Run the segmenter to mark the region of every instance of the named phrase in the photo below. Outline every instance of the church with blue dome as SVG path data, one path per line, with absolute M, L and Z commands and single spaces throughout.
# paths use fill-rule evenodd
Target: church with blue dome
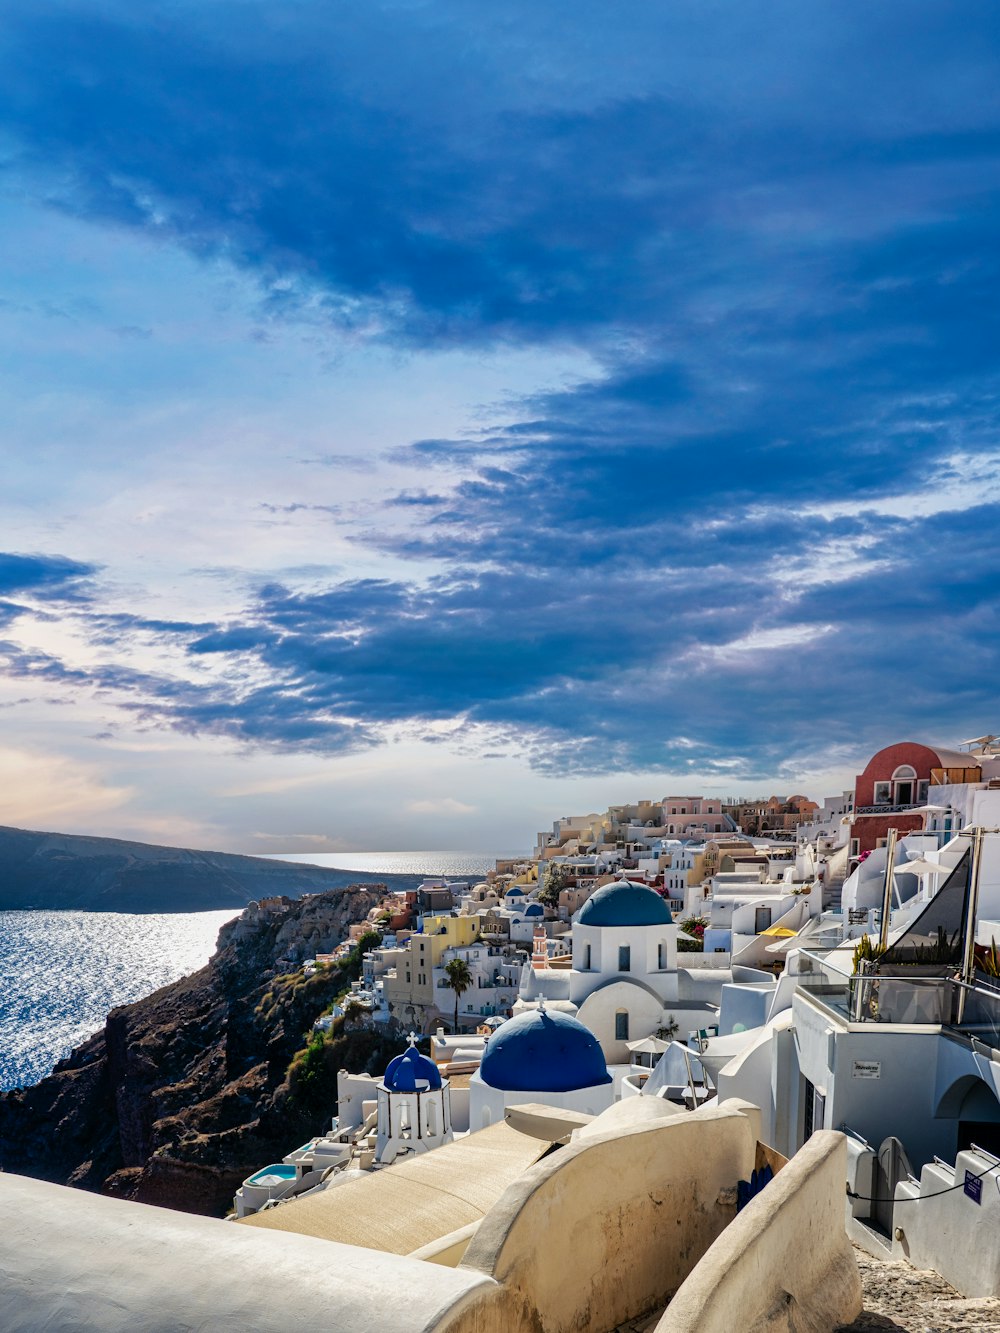
M 665 898 L 645 884 L 623 878 L 606 884 L 595 890 L 572 919 L 572 968 L 525 966 L 515 1013 L 529 1013 L 543 997 L 549 1008 L 580 1021 L 596 1038 L 609 1065 L 626 1065 L 630 1058 L 628 1043 L 647 1037 L 671 1020 L 670 1007 L 678 1004 L 677 928 Z
M 424 1152 L 451 1141 L 453 1137 L 449 1081 L 443 1078 L 437 1065 L 417 1049 L 415 1035 L 411 1033 L 407 1050 L 391 1060 L 376 1091 L 377 1122 L 376 1127 L 375 1160 L 380 1164 L 389 1164 L 402 1155 Z
M 613 1084 L 599 1040 L 584 1024 L 565 1012 L 548 1010 L 543 999 L 540 1005 L 526 1010 L 504 1024 L 489 1038 L 478 1070 L 471 1077 L 469 1087 L 469 1129 L 478 1130 L 503 1119 L 506 1106 L 536 1102 L 595 1115 L 613 1103 Z

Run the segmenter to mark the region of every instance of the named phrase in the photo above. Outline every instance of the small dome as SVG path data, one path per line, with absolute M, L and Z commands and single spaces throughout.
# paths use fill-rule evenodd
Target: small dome
M 480 1067 L 480 1076 L 489 1086 L 503 1091 L 563 1093 L 612 1082 L 599 1042 L 592 1032 L 576 1019 L 564 1013 L 535 1008 L 524 1011 L 506 1022 L 488 1039 Z
M 510 897 L 516 896 L 521 897 L 525 896 L 523 889 L 515 886 L 510 888 L 507 892 L 505 896 Z
M 540 903 L 532 902 L 525 908 L 525 916 L 544 916 L 544 909 Z
M 626 880 L 621 880 L 603 886 L 594 892 L 573 919 L 576 924 L 598 927 L 646 926 L 672 924 L 672 914 L 666 902 L 658 893 L 644 885 Z
M 436 1064 L 417 1050 L 412 1044 L 405 1052 L 391 1060 L 383 1077 L 384 1086 L 391 1092 L 410 1092 L 441 1089 L 442 1083 L 440 1072 Z

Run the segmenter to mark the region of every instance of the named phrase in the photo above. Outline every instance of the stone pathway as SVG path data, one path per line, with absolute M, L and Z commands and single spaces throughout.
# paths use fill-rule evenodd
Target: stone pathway
M 879 1259 L 854 1246 L 864 1292 L 864 1311 L 852 1324 L 838 1326 L 834 1333 L 1000 1333 L 1000 1299 L 964 1298 L 935 1272 L 916 1270 L 906 1263 Z M 652 1333 L 662 1314 L 658 1311 L 621 1325 L 614 1333 Z
M 964 1298 L 935 1272 L 917 1270 L 902 1262 L 879 1259 L 854 1246 L 864 1290 L 864 1311 L 852 1324 L 839 1327 L 835 1333 L 1000 1333 L 1000 1300 Z

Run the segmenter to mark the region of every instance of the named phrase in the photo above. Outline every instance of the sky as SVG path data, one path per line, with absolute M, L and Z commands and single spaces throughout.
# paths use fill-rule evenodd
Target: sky
M 0 823 L 254 852 L 437 848 L 523 850 L 552 819 L 642 797 L 839 792 L 880 746 L 907 738 L 949 744 L 998 727 L 1000 599 L 1000 26 L 994 1 L 767 0 L 471 5 L 453 0 L 273 0 L 7 1 L 0 53 Z

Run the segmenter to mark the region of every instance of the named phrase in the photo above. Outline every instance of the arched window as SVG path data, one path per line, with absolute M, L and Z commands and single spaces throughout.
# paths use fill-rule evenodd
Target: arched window
M 629 1015 L 627 1010 L 618 1010 L 615 1015 L 615 1039 L 619 1041 L 628 1041 L 629 1037 Z
M 659 970 L 664 970 L 667 966 L 667 959 L 668 953 L 667 944 L 664 940 L 658 943 L 658 966 Z
M 902 805 L 913 804 L 916 799 L 916 771 L 911 765 L 900 765 L 893 773 L 893 797 L 895 805 Z
M 591 945 L 589 942 L 584 945 L 583 956 L 583 970 L 589 970 L 591 967 Z

